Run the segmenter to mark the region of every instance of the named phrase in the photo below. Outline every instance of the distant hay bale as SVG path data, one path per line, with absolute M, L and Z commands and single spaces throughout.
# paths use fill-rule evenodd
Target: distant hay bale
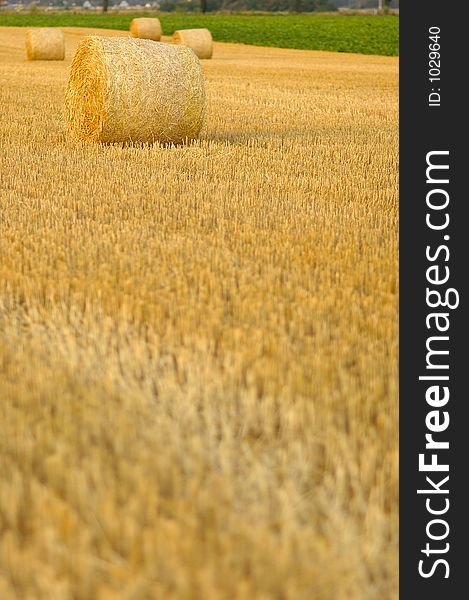
M 155 41 L 159 41 L 161 37 L 162 33 L 162 28 L 160 22 L 158 18 L 136 18 L 132 20 L 130 27 L 131 36 L 135 38 L 145 39 L 149 39 Z
M 89 36 L 83 39 L 79 45 L 73 60 L 65 98 L 65 112 L 72 135 L 81 139 L 105 142 L 151 142 L 155 141 L 179 143 L 197 137 L 202 126 L 205 108 L 204 76 L 199 62 L 193 51 L 186 47 L 138 39 Z
M 25 36 L 26 54 L 28 60 L 64 60 L 65 56 L 65 48 L 64 35 L 61 29 L 57 28 L 33 28 L 27 30 Z
M 185 30 L 178 30 L 173 33 L 173 43 L 185 45 L 193 49 L 199 59 L 209 59 L 212 57 L 213 49 L 213 41 L 211 33 L 208 29 L 189 29 Z

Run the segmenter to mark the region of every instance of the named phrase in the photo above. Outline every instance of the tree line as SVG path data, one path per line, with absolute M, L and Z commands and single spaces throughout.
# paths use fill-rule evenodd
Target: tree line
M 202 0 L 194 3 L 193 11 L 199 8 L 202 13 L 219 10 L 238 11 L 253 11 L 292 12 L 335 11 L 336 7 L 335 3 L 331 0 Z M 188 9 L 187 2 L 175 0 L 163 0 L 160 4 L 160 10 L 169 12 L 182 7 Z M 103 12 L 107 12 L 109 7 L 109 0 L 102 0 Z

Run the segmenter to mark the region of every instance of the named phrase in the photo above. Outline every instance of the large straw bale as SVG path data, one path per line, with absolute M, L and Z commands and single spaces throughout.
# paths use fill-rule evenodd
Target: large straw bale
M 173 33 L 173 43 L 185 45 L 193 49 L 199 59 L 209 59 L 212 57 L 213 49 L 213 41 L 211 33 L 208 29 L 200 28 L 202 29 L 194 29 L 178 30 Z
M 25 37 L 26 55 L 28 60 L 64 60 L 65 56 L 65 44 L 63 31 L 60 28 L 32 28 L 27 30 Z
M 155 41 L 161 40 L 162 30 L 161 24 L 158 18 L 136 18 L 131 21 L 130 29 L 131 35 L 133 38 L 148 39 Z
M 197 137 L 202 126 L 205 108 L 204 78 L 200 63 L 192 50 L 186 47 L 132 38 L 112 38 L 88 36 L 81 41 L 73 60 L 65 100 L 65 110 L 71 132 L 77 138 L 105 142 L 179 142 Z

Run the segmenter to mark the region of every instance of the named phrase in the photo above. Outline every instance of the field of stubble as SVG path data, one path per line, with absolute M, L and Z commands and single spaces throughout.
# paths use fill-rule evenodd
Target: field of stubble
M 187 146 L 106 146 L 68 141 L 62 117 L 64 88 L 72 52 L 85 30 L 68 30 L 66 63 L 26 63 L 21 29 L 3 28 L 0 32 L 0 597 L 4 600 L 385 600 L 397 597 L 397 59 L 216 44 L 214 60 L 204 62 L 208 97 L 207 119 L 200 140 Z

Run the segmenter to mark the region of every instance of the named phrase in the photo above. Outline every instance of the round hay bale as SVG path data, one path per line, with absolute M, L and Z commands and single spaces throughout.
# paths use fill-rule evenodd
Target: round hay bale
M 132 38 L 112 38 L 88 36 L 81 41 L 72 62 L 65 100 L 65 112 L 72 135 L 81 139 L 105 142 L 151 142 L 156 141 L 177 143 L 197 137 L 202 126 L 205 109 L 204 76 L 199 62 L 193 51 L 185 47 Z
M 57 28 L 33 28 L 27 30 L 25 35 L 26 55 L 28 60 L 64 60 L 65 56 L 65 48 L 64 35 L 61 29 Z
M 173 43 L 185 45 L 193 49 L 199 59 L 209 59 L 212 57 L 213 49 L 213 41 L 211 33 L 208 29 L 189 29 L 185 30 L 178 30 L 173 33 Z
M 159 41 L 161 37 L 162 33 L 162 28 L 160 22 L 158 18 L 134 18 L 131 22 L 130 28 L 131 36 L 135 38 L 145 39 L 149 39 L 155 41 Z

